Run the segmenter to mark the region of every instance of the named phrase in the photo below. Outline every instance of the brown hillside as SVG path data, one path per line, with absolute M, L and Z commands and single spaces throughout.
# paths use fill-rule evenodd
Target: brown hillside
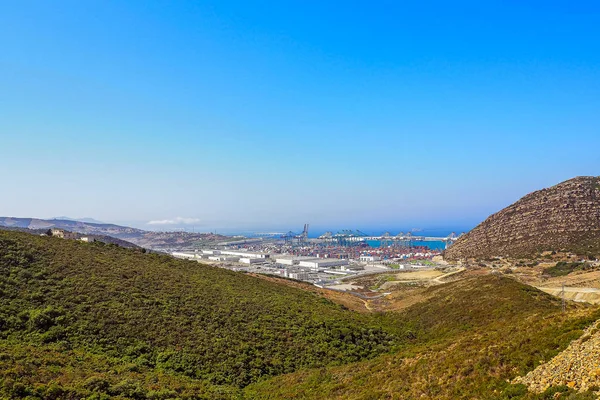
M 600 177 L 577 177 L 549 188 L 530 193 L 515 203 L 491 216 L 457 241 L 454 245 L 445 252 L 445 258 L 451 260 L 470 258 L 484 258 L 496 256 L 527 257 L 544 250 L 559 250 L 563 249 L 583 254 L 600 255 Z

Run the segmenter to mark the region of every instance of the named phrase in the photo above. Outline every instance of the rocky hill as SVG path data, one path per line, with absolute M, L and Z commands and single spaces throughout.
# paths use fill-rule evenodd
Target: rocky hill
M 598 364 L 600 357 L 600 320 L 586 329 L 583 335 L 571 343 L 567 349 L 546 363 L 542 364 L 525 376 L 516 378 L 513 382 L 527 385 L 531 391 L 539 393 L 544 391 L 551 386 L 566 386 L 581 391 L 593 389 L 597 391 L 600 386 L 600 368 Z
M 545 250 L 565 250 L 584 255 L 600 255 L 600 177 L 577 177 L 549 188 L 530 193 L 515 203 L 491 216 L 471 231 L 462 237 L 450 248 L 445 253 L 445 258 L 451 260 L 471 258 L 485 258 L 497 256 L 528 257 Z

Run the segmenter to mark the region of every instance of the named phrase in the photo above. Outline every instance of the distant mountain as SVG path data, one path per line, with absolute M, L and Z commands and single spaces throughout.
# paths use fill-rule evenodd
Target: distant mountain
M 137 249 L 143 248 L 129 241 L 126 241 L 112 236 L 93 234 L 88 234 L 76 233 L 70 237 L 73 239 L 79 239 L 83 237 L 88 237 L 89 239 L 93 239 L 97 242 L 101 242 L 107 244 L 115 244 L 119 246 L 124 248 Z M 31 234 L 36 235 L 44 235 L 47 233 L 47 229 L 35 229 L 15 227 L 8 227 L 0 225 L 0 231 L 7 231 L 22 232 Z
M 50 220 L 30 218 L 0 217 L 0 227 L 13 228 L 21 228 L 35 230 L 45 230 L 51 228 L 56 228 L 87 235 L 109 236 L 115 238 L 127 241 L 139 246 L 150 249 L 161 250 L 166 250 L 187 249 L 204 245 L 208 245 L 225 240 L 226 236 L 207 233 L 169 232 L 152 232 L 130 227 L 111 224 L 86 222 L 69 219 L 50 219 Z
M 93 234 L 106 235 L 120 238 L 124 238 L 129 235 L 138 235 L 146 232 L 139 229 L 111 224 L 104 224 L 84 222 L 75 220 L 69 220 L 55 219 L 49 220 L 30 218 L 0 217 L 0 226 L 34 229 L 41 229 L 56 228 L 68 230 L 74 232 L 86 234 Z
M 50 219 L 53 220 L 61 220 L 76 221 L 89 223 L 100 224 L 106 224 L 105 222 L 97 220 L 93 218 L 85 217 L 87 218 L 72 218 L 65 216 L 61 216 L 59 217 L 55 217 Z
M 462 237 L 445 252 L 445 258 L 451 260 L 470 258 L 486 258 L 495 256 L 528 257 L 547 250 L 566 250 L 582 255 L 600 255 L 600 177 L 587 176 L 574 178 L 549 188 L 530 193 L 512 205 L 491 216 L 475 228 Z

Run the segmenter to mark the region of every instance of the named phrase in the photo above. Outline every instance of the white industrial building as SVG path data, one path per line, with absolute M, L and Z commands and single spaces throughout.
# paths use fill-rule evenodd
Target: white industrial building
M 341 266 L 340 270 L 345 271 L 360 271 L 365 269 L 363 265 L 355 264 L 351 264 L 349 265 Z
M 299 280 L 308 280 L 309 278 L 309 272 L 299 271 L 297 272 L 290 272 L 287 274 L 289 278 Z
M 328 274 L 337 275 L 343 275 L 345 276 L 350 274 L 351 273 L 347 271 L 337 270 L 324 270 L 323 272 Z
M 276 256 L 278 257 L 274 259 L 277 264 L 285 265 L 289 266 L 298 265 L 301 260 L 310 260 L 315 258 L 313 257 L 291 256 Z
M 182 259 L 196 259 L 200 258 L 200 255 L 196 253 L 189 253 L 177 252 L 173 252 L 170 254 L 174 257 Z
M 381 259 L 382 258 L 378 256 L 362 255 L 358 259 L 362 262 L 371 262 L 380 261 Z
M 292 257 L 279 257 L 275 259 L 275 262 L 278 264 L 291 266 L 293 265 L 297 265 L 299 261 L 296 258 Z
M 208 259 L 214 261 L 222 261 L 235 262 L 239 261 L 240 257 L 232 256 L 216 255 L 214 256 L 209 256 Z
M 349 261 L 346 259 L 338 259 L 326 258 L 328 259 L 320 258 L 310 259 L 300 260 L 298 265 L 301 267 L 307 267 L 313 270 L 317 270 L 321 269 L 334 267 L 339 266 L 344 266 L 349 264 Z
M 263 263 L 266 261 L 262 258 L 255 258 L 243 257 L 239 259 L 240 264 L 241 263 L 248 264 L 252 264 Z
M 244 258 L 257 259 L 266 259 L 270 257 L 270 255 L 266 253 L 255 252 L 237 251 L 222 250 L 221 249 L 220 254 L 228 255 L 237 256 Z
M 309 278 L 309 271 L 308 269 L 296 268 L 289 268 L 291 269 L 286 269 L 281 271 L 281 275 L 292 279 L 301 280 L 308 280 Z

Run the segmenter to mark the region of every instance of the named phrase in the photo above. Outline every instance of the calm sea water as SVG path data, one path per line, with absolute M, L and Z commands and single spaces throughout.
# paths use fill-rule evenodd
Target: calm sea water
M 412 242 L 413 246 L 424 246 L 430 248 L 428 249 L 437 250 L 444 250 L 445 248 L 446 243 L 441 241 L 414 241 Z M 382 246 L 380 241 L 367 241 L 367 242 L 370 246 L 374 248 L 378 248 Z
M 470 228 L 459 228 L 453 229 L 448 228 L 444 229 L 424 229 L 411 232 L 413 236 L 441 237 L 446 237 L 453 232 L 457 234 L 468 231 Z M 442 241 L 413 241 L 413 246 L 422 246 L 427 247 L 433 250 L 445 250 L 446 243 Z M 374 230 L 371 231 L 367 230 L 363 233 L 374 236 L 378 236 L 384 234 L 384 231 Z M 387 231 L 393 236 L 401 232 L 409 232 L 410 230 L 406 229 L 402 230 L 392 229 Z M 369 245 L 375 248 L 379 248 L 381 245 L 380 241 L 368 241 Z M 324 232 L 314 231 L 309 233 L 309 237 L 317 237 Z
M 413 236 L 441 237 L 439 238 L 448 237 L 454 231 L 457 235 L 463 232 L 467 232 L 470 228 L 447 229 L 430 229 L 410 230 L 412 229 L 397 230 L 391 229 L 387 231 L 393 236 L 397 235 L 400 232 L 411 232 Z M 445 250 L 446 243 L 442 241 L 412 241 L 413 245 L 427 247 L 433 250 Z M 318 229 L 309 229 L 309 238 L 317 238 L 326 232 L 325 230 L 316 228 Z M 368 230 L 361 231 L 368 236 L 380 236 L 385 232 L 378 229 Z M 265 235 L 258 232 L 241 232 L 235 234 L 240 234 L 249 237 L 255 237 Z M 380 241 L 368 241 L 369 245 L 374 248 L 379 248 L 381 245 Z M 334 235 L 337 231 L 335 230 L 330 230 Z M 299 231 L 294 233 L 298 235 Z

